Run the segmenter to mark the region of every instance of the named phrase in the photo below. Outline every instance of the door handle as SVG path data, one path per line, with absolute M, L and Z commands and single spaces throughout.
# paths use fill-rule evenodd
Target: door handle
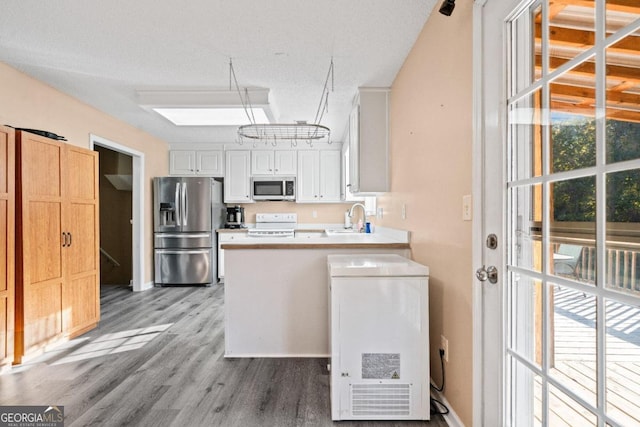
M 186 182 L 182 182 L 182 203 L 183 209 L 182 211 L 183 223 L 182 225 L 186 227 L 188 224 L 187 225 L 188 212 L 187 197 L 188 197 L 187 193 L 187 189 Z
M 482 267 L 476 270 L 476 276 L 479 281 L 483 282 L 488 281 L 493 284 L 497 283 L 498 279 L 498 269 L 494 266 L 490 266 L 485 269 L 484 264 Z
M 70 247 L 72 244 L 72 235 L 69 231 L 67 234 L 69 238 L 69 242 L 67 246 Z
M 181 214 L 180 193 L 180 183 L 176 183 L 176 187 L 174 199 L 175 203 L 174 204 L 176 211 L 176 222 L 177 226 L 181 226 Z
M 67 247 L 67 239 L 66 235 L 67 233 L 65 232 L 60 233 L 62 234 L 62 247 Z

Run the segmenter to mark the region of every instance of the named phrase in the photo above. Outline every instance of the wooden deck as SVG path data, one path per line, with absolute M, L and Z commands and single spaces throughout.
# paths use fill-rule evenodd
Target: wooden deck
M 564 288 L 555 288 L 554 303 L 554 342 L 555 352 L 551 376 L 596 407 L 596 298 Z M 640 308 L 609 302 L 606 308 L 606 390 L 607 414 L 621 426 L 640 426 Z M 595 425 L 596 417 L 558 389 L 551 387 L 549 401 L 549 425 L 573 427 Z M 541 389 L 538 382 L 536 389 L 537 422 L 540 422 L 541 405 L 540 400 Z

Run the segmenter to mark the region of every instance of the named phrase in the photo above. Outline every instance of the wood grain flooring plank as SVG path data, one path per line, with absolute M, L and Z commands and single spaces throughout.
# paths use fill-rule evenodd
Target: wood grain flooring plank
M 277 426 L 404 427 L 422 426 L 443 427 L 447 425 L 441 416 L 435 416 L 431 422 L 406 421 L 398 422 L 361 421 L 333 423 L 330 418 L 329 375 L 326 369 L 327 359 L 321 358 L 224 358 L 224 289 L 220 284 L 210 287 L 187 287 L 155 288 L 146 292 L 134 293 L 126 286 L 103 286 L 101 290 L 101 321 L 99 327 L 48 352 L 24 366 L 14 368 L 0 377 L 0 404 L 43 405 L 56 404 L 65 406 L 66 426 L 229 426 L 248 427 Z

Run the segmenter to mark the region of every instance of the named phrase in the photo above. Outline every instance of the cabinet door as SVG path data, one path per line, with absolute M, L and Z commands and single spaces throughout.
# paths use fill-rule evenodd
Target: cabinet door
M 221 177 L 224 175 L 224 171 L 223 150 L 203 150 L 196 152 L 196 170 L 197 174 L 202 175 Z
M 357 193 L 359 190 L 359 106 L 356 106 L 353 110 L 349 118 L 349 164 L 347 188 L 353 193 Z
M 298 166 L 297 191 L 296 200 L 299 202 L 317 202 L 319 199 L 319 184 L 318 180 L 319 176 L 319 156 L 318 151 L 300 151 L 298 154 Z
M 295 176 L 297 173 L 297 151 L 293 150 L 284 150 L 280 151 L 274 151 L 274 171 L 275 175 L 286 176 Z
M 63 193 L 62 176 L 64 153 L 64 145 L 57 141 L 23 132 L 16 132 L 16 141 L 19 172 L 18 179 L 21 202 L 18 208 L 19 215 L 17 233 L 17 253 L 20 264 L 16 270 L 16 322 L 15 361 L 20 364 L 22 355 L 29 349 L 43 347 L 49 342 L 62 335 L 62 324 L 63 250 L 67 248 L 63 234 Z
M 320 159 L 319 168 L 319 190 L 320 200 L 324 202 L 333 202 L 340 201 L 341 197 L 341 151 L 333 150 L 324 150 L 319 152 Z
M 226 151 L 225 179 L 224 186 L 225 199 L 225 203 L 243 203 L 250 202 L 250 151 Z
M 274 151 L 257 150 L 253 150 L 251 153 L 251 175 L 273 175 L 274 171 Z
M 195 151 L 191 150 L 171 150 L 170 153 L 170 174 L 175 175 L 194 175 L 196 172 L 196 155 Z
M 63 291 L 63 332 L 71 336 L 75 336 L 95 326 L 100 319 L 99 260 L 99 219 L 98 154 L 99 153 L 67 144 L 64 168 L 66 187 L 64 202 L 64 231 L 68 232 L 66 246 L 63 252 L 65 265 Z
M 14 294 L 14 225 L 15 179 L 15 149 L 14 130 L 0 125 L 0 367 L 11 364 L 13 360 L 14 336 L 14 309 L 15 305 Z

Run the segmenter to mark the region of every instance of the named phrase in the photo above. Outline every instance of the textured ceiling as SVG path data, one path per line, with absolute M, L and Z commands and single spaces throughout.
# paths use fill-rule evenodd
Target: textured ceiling
M 178 127 L 138 105 L 136 91 L 151 89 L 229 89 L 229 61 L 231 57 L 240 87 L 261 87 L 270 89 L 270 101 L 276 122 L 283 123 L 314 119 L 331 59 L 335 65 L 334 91 L 329 96 L 329 109 L 321 123 L 332 128 L 332 140 L 341 140 L 346 125 L 351 103 L 358 86 L 390 86 L 435 4 L 434 0 L 145 0 L 8 0 L 3 2 L 0 17 L 0 60 L 97 108 L 171 143 L 206 142 L 234 142 L 236 130 L 205 127 Z

